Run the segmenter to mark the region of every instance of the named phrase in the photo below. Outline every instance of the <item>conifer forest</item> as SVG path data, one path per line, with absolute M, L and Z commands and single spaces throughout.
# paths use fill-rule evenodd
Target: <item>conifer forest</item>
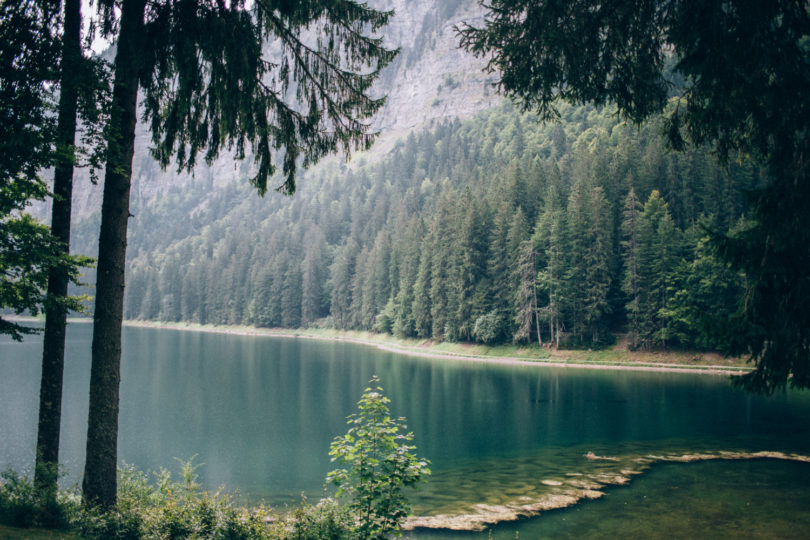
M 235 183 L 201 207 L 194 207 L 195 191 L 207 189 L 203 180 L 170 192 L 156 208 L 144 208 L 137 221 L 143 225 L 132 238 L 124 316 L 134 319 L 293 328 L 313 326 L 392 333 L 396 336 L 456 341 L 536 343 L 589 348 L 613 343 L 616 333 L 627 333 L 632 347 L 718 348 L 708 315 L 733 314 L 745 278 L 717 259 L 707 245 L 708 234 L 745 227 L 745 192 L 763 184 L 762 169 L 743 158 L 721 168 L 708 150 L 668 151 L 657 124 L 636 127 L 618 120 L 613 108 L 565 107 L 561 123 L 546 124 L 505 104 L 468 121 L 450 121 L 401 139 L 388 154 L 371 163 L 329 164 L 307 175 L 294 198 L 244 196 L 249 187 Z M 161 213 L 190 216 L 166 230 Z
M 377 540 L 405 535 L 408 540 L 548 538 L 795 538 L 810 529 L 810 164 L 810 1 L 790 0 L 0 0 L 0 538 L 200 538 Z

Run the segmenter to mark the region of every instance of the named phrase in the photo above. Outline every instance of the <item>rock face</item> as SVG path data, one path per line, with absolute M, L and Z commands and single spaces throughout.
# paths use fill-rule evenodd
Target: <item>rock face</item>
M 490 84 L 494 77 L 483 72 L 485 62 L 459 49 L 454 25 L 464 22 L 473 24 L 480 23 L 483 11 L 475 0 L 375 0 L 369 3 L 377 9 L 394 10 L 395 16 L 382 33 L 387 45 L 400 48 L 400 54 L 381 76 L 374 92 L 388 97 L 385 107 L 374 119 L 373 128 L 381 134 L 369 157 L 382 155 L 401 137 L 411 131 L 441 120 L 456 117 L 465 119 L 497 103 L 500 99 Z M 138 124 L 133 169 L 132 201 L 149 202 L 172 187 L 195 181 L 205 182 L 215 188 L 246 177 L 250 174 L 250 160 L 236 162 L 226 150 L 210 167 L 201 161 L 192 175 L 177 172 L 173 167 L 162 172 L 148 152 L 149 134 L 143 125 Z M 79 222 L 99 211 L 103 186 L 91 184 L 86 171 L 78 171 L 74 189 L 73 222 Z M 33 212 L 46 221 L 50 208 L 40 204 Z
M 378 116 L 374 125 L 381 133 L 381 144 L 435 121 L 453 117 L 468 118 L 480 111 L 494 105 L 499 99 L 491 86 L 494 76 L 483 72 L 485 62 L 460 49 L 454 26 L 464 22 L 475 25 L 482 22 L 484 12 L 477 2 L 450 0 L 439 2 L 404 0 L 379 0 L 374 7 L 394 10 L 395 16 L 386 33 L 387 42 L 402 49 L 400 55 L 382 76 L 381 89 L 389 98 L 384 109 Z

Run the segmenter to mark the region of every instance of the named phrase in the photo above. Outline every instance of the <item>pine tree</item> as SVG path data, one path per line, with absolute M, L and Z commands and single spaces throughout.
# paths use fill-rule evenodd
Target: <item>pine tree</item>
M 512 218 L 507 236 L 507 269 L 508 273 L 507 290 L 508 308 L 507 331 L 513 342 L 525 342 L 530 338 L 531 320 L 531 301 L 530 288 L 531 272 L 526 268 L 532 256 L 523 253 L 530 237 L 529 227 L 522 209 L 519 207 Z
M 596 187 L 591 190 L 588 205 L 589 219 L 588 242 L 585 255 L 585 299 L 584 308 L 585 322 L 592 342 L 596 344 L 607 331 L 606 319 L 610 311 L 608 296 L 612 282 L 611 263 L 613 242 L 612 235 L 613 228 L 607 200 L 601 187 Z
M 513 210 L 509 202 L 502 201 L 495 214 L 489 240 L 489 258 L 487 267 L 491 293 L 490 302 L 491 309 L 501 321 L 512 320 L 509 312 L 511 301 L 510 296 L 513 291 L 510 287 L 509 256 L 507 239 L 513 214 Z
M 304 244 L 306 251 L 302 265 L 302 290 L 301 323 L 303 327 L 311 324 L 326 314 L 325 302 L 326 298 L 325 288 L 327 279 L 327 267 L 325 238 L 322 231 L 317 227 L 307 233 Z
M 331 269 L 331 287 L 332 293 L 330 310 L 337 328 L 346 329 L 350 328 L 351 320 L 351 307 L 353 299 L 352 282 L 359 246 L 353 238 L 349 238 L 344 246 L 337 250 Z
M 621 228 L 623 238 L 621 244 L 624 269 L 624 277 L 622 283 L 622 290 L 627 296 L 629 300 L 625 307 L 628 319 L 629 329 L 629 342 L 631 349 L 639 346 L 641 313 L 641 290 L 639 260 L 639 236 L 640 218 L 642 211 L 642 205 L 636 197 L 634 189 L 631 188 L 624 203 L 622 224 Z
M 559 347 L 560 333 L 563 327 L 561 319 L 563 285 L 563 265 L 564 249 L 566 241 L 562 207 L 556 183 L 552 180 L 549 184 L 543 213 L 539 217 L 532 240 L 536 250 L 541 254 L 544 262 L 538 272 L 538 284 L 541 296 L 545 301 L 539 301 L 541 305 L 546 304 L 537 311 L 541 317 L 548 322 L 549 330 L 549 341 Z
M 486 275 L 487 245 L 483 212 L 468 188 L 462 196 L 458 211 L 458 218 L 461 222 L 458 231 L 457 240 L 454 244 L 451 266 L 451 294 L 455 295 L 456 312 L 454 316 L 458 329 L 458 339 L 471 340 L 474 321 L 486 311 L 485 306 L 477 305 L 476 292 Z
M 566 221 L 565 268 L 563 272 L 564 286 L 563 294 L 565 319 L 569 322 L 572 334 L 581 344 L 587 331 L 586 308 L 588 290 L 587 275 L 588 271 L 586 257 L 589 241 L 588 234 L 590 227 L 590 218 L 588 211 L 584 181 L 578 181 L 572 188 L 568 201 L 566 216 Z

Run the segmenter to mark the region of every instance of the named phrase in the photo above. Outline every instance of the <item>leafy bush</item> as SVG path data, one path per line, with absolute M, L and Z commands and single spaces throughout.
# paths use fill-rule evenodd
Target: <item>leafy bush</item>
M 495 310 L 477 318 L 474 324 L 472 334 L 475 340 L 485 344 L 490 344 L 500 339 L 503 333 L 504 326 L 502 318 Z
M 55 493 L 40 494 L 32 481 L 28 477 L 9 470 L 0 474 L 0 523 L 17 527 L 31 527 L 35 526 L 62 529 L 69 527 L 70 518 L 77 512 L 80 505 L 79 495 L 73 491 L 59 491 Z
M 417 458 L 413 453 L 416 447 L 406 444 L 414 438 L 412 432 L 405 433 L 404 418 L 392 419 L 387 405 L 391 401 L 383 395 L 383 389 L 378 385 L 379 379 L 375 376 L 370 381 L 371 387 L 366 388 L 358 404 L 359 412 L 348 417 L 349 431 L 343 436 L 336 437 L 331 446 L 330 454 L 333 462 L 338 462 L 347 466 L 329 473 L 326 480 L 338 486 L 337 495 L 351 497 L 349 508 L 357 522 L 354 530 L 361 539 L 385 537 L 389 533 L 399 534 L 403 520 L 407 517 L 410 507 L 404 492 L 404 487 L 413 486 L 430 473 L 427 460 Z
M 154 474 L 154 482 L 150 483 L 148 475 L 129 465 L 119 469 L 119 487 L 117 508 L 107 512 L 100 512 L 92 508 L 79 510 L 73 527 L 84 537 L 90 539 L 189 538 L 261 539 L 272 538 L 264 520 L 268 512 L 263 506 L 252 510 L 235 506 L 230 496 L 219 492 L 212 493 L 201 491 L 195 471 L 201 465 L 193 463 L 194 457 L 186 461 L 180 460 L 182 481 L 172 482 L 170 473 L 165 468 Z
M 379 333 L 385 333 L 392 334 L 393 330 L 394 322 L 397 318 L 397 307 L 392 297 L 386 304 L 379 314 L 377 314 L 373 328 L 373 330 Z
M 36 516 L 38 512 L 38 502 L 34 485 L 27 477 L 21 476 L 12 471 L 6 471 L 1 474 L 0 491 L 0 522 L 17 527 L 29 527 L 34 525 Z
M 280 521 L 274 523 L 270 529 L 270 538 L 282 540 L 349 540 L 357 537 L 353 532 L 355 521 L 350 511 L 347 507 L 339 505 L 333 498 L 322 499 L 315 505 L 311 505 L 304 499 L 300 506 Z

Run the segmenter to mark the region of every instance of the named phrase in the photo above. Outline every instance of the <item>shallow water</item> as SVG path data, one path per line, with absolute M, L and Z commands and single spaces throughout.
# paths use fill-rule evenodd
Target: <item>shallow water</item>
M 634 539 L 677 538 L 728 538 L 805 539 L 810 528 L 810 505 L 806 502 L 810 481 L 810 464 L 775 460 L 750 460 L 746 461 L 714 461 L 683 464 L 672 463 L 655 465 L 644 475 L 634 479 L 629 487 L 612 488 L 600 499 L 588 501 L 566 509 L 548 512 L 537 518 L 497 526 L 486 532 L 474 533 L 422 531 L 408 534 L 406 538 L 425 540 L 475 540 L 491 538 L 497 540 L 556 538 L 613 538 Z
M 355 344 L 125 327 L 122 372 L 119 459 L 145 470 L 166 467 L 177 473 L 178 461 L 196 454 L 203 485 L 238 490 L 248 502 L 262 499 L 275 506 L 296 503 L 302 494 L 315 499 L 323 493 L 323 480 L 331 466 L 327 450 L 332 439 L 346 430 L 345 421 L 371 376 L 377 374 L 392 401 L 392 414 L 406 416 L 420 454 L 431 459 L 434 476 L 413 498 L 415 512 L 421 515 L 488 513 L 487 508 L 547 501 L 549 497 L 569 496 L 578 479 L 588 491 L 595 480 L 603 492 L 620 477 L 633 477 L 628 494 L 659 468 L 640 476 L 624 473 L 647 465 L 633 461 L 648 455 L 774 451 L 810 455 L 810 393 L 791 392 L 767 398 L 749 396 L 731 389 L 726 376 L 553 368 L 545 366 L 500 366 L 454 360 L 414 358 Z M 41 353 L 39 337 L 20 344 L 0 339 L 0 468 L 29 469 L 33 463 Z M 91 324 L 72 324 L 69 328 L 61 457 L 67 468 L 66 483 L 77 482 L 82 470 L 86 424 Z M 737 462 L 720 465 L 708 467 L 745 467 Z M 587 459 L 588 454 L 619 460 Z

